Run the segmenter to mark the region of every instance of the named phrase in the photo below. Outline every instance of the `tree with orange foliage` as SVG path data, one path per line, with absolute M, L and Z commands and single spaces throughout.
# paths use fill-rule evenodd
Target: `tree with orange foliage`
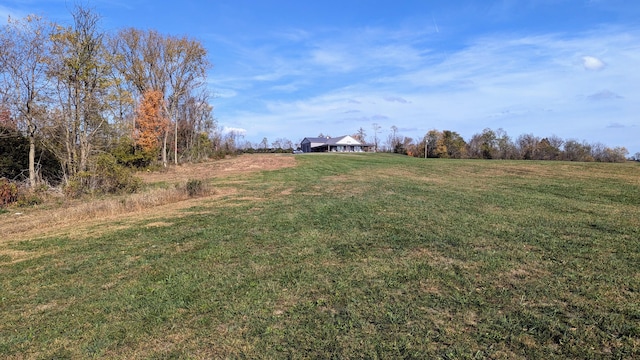
M 161 147 L 161 141 L 165 133 L 168 131 L 169 121 L 164 112 L 165 106 L 162 92 L 155 90 L 145 91 L 136 112 L 136 130 L 134 137 L 137 145 L 141 147 L 145 153 L 151 153 L 158 152 Z

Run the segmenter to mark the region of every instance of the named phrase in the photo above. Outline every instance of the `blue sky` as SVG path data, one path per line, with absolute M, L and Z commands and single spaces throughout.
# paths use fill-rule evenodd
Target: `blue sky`
M 467 139 L 486 128 L 502 128 L 513 138 L 529 132 L 541 137 L 556 135 L 563 138 L 599 142 L 612 147 L 625 146 L 633 156 L 640 148 L 640 2 L 628 0 L 606 0 L 386 1 L 341 0 L 305 1 L 293 0 L 261 1 L 236 0 L 192 1 L 103 0 L 86 2 L 102 16 L 102 26 L 109 31 L 124 27 L 151 28 L 161 32 L 197 38 L 207 47 L 213 67 L 209 76 L 216 120 L 223 129 L 241 129 L 250 142 L 288 138 L 295 143 L 307 136 L 353 134 L 361 127 L 372 137 L 372 123 L 380 124 L 383 139 L 394 124 L 402 135 L 420 139 L 429 129 L 454 130 Z M 4 0 L 0 8 L 1 18 L 37 13 L 59 22 L 68 22 L 73 2 L 46 0 Z

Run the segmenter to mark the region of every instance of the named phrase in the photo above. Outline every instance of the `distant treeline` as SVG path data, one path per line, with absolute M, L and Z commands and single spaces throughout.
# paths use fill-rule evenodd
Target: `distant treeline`
M 421 139 L 417 140 L 400 135 L 395 127 L 392 127 L 392 131 L 383 147 L 378 150 L 404 154 L 416 157 L 465 159 L 500 159 L 523 160 L 554 160 L 595 162 L 625 162 L 629 153 L 625 147 L 618 147 L 612 148 L 600 143 L 591 143 L 569 139 L 565 140 L 557 136 L 539 137 L 532 134 L 524 134 L 513 139 L 502 129 L 494 130 L 487 128 L 480 133 L 473 135 L 467 142 L 458 132 L 447 130 L 431 130 Z M 636 160 L 640 160 L 640 152 L 631 157 Z

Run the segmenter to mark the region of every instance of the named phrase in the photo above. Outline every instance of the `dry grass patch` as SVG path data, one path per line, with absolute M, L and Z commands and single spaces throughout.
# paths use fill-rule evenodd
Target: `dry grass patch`
M 176 184 L 172 187 L 155 189 L 140 193 L 103 199 L 88 199 L 73 201 L 52 209 L 31 208 L 3 215 L 0 224 L 1 241 L 23 240 L 35 237 L 65 234 L 70 235 L 81 235 L 88 226 L 104 224 L 122 219 L 139 221 L 147 213 L 150 218 L 159 213 L 164 213 L 163 209 L 151 210 L 165 205 L 174 204 L 173 211 L 193 206 L 201 200 L 193 201 L 184 189 L 185 184 L 192 179 L 209 179 L 295 166 L 296 161 L 294 156 L 287 154 L 256 154 L 235 157 L 222 160 L 176 166 L 160 172 L 143 172 L 138 174 L 146 183 L 162 182 Z M 237 193 L 236 187 L 209 189 L 199 196 L 204 200 L 217 199 Z M 243 200 L 256 201 L 257 198 L 248 197 Z M 246 181 L 236 181 L 237 185 L 242 185 Z M 106 226 L 104 231 L 115 229 Z M 231 181 L 228 186 L 234 186 Z
M 164 171 L 156 172 L 140 172 L 138 175 L 147 183 L 166 182 L 173 183 L 184 182 L 190 179 L 209 179 L 221 177 L 228 177 L 234 175 L 263 171 L 275 170 L 288 167 L 292 167 L 296 165 L 296 161 L 294 156 L 290 154 L 246 154 L 239 156 L 225 159 L 192 164 L 187 164 L 170 167 Z

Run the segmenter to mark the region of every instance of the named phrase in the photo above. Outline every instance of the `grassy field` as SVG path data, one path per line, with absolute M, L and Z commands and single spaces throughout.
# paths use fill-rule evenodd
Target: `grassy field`
M 640 358 L 640 165 L 632 163 L 618 164 L 445 160 L 366 154 L 360 155 L 299 155 L 296 167 L 207 180 L 211 187 L 227 195 L 201 199 L 170 214 L 87 225 L 80 234 L 0 242 L 0 358 L 434 358 L 459 359 Z

